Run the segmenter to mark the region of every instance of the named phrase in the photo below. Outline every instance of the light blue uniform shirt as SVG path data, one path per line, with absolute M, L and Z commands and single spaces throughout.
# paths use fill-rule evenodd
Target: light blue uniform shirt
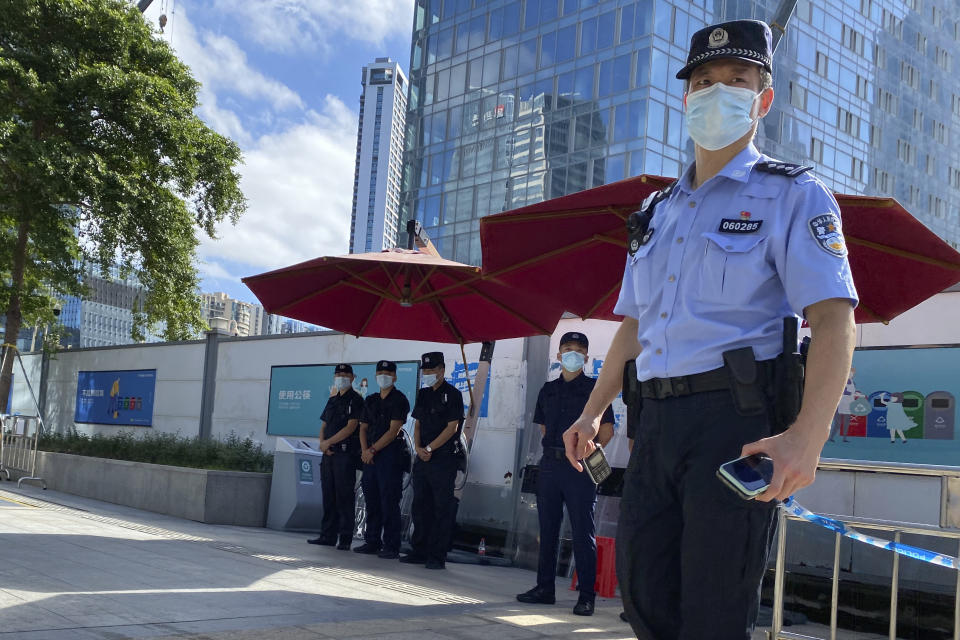
M 636 361 L 638 380 L 695 374 L 723 367 L 722 352 L 751 345 L 758 360 L 774 359 L 782 350 L 783 318 L 792 314 L 802 316 L 805 307 L 829 298 L 849 299 L 854 306 L 858 300 L 843 242 L 838 203 L 822 183 L 808 172 L 794 178 L 753 169 L 757 161 L 769 161 L 751 143 L 717 174 L 694 191 L 691 187 L 692 168 L 678 181 L 668 198 L 656 205 L 650 225 L 653 232 L 648 242 L 627 259 L 622 286 L 615 313 L 638 319 L 638 337 L 642 350 Z

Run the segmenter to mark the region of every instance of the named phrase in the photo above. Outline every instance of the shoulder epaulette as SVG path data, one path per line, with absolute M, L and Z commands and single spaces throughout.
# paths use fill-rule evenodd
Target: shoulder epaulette
M 775 174 L 790 177 L 797 177 L 810 170 L 814 167 L 790 163 L 771 161 L 758 162 L 753 166 L 761 172 Z

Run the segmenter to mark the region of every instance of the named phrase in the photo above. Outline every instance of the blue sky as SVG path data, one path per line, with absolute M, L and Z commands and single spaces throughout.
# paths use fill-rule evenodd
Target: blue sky
M 408 68 L 414 0 L 155 0 L 144 16 L 155 26 L 162 12 L 169 17 L 163 36 L 202 84 L 198 114 L 215 130 L 234 139 L 243 148 L 242 186 L 250 207 L 237 225 L 221 224 L 216 241 L 204 239 L 199 250 L 203 291 L 224 291 L 238 299 L 256 301 L 239 278 L 323 255 L 347 253 L 361 73 L 362 66 L 386 55 Z

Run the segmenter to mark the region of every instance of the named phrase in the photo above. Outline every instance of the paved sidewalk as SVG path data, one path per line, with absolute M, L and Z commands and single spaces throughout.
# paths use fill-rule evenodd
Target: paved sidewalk
M 535 584 L 535 572 L 520 569 L 447 563 L 447 571 L 435 571 L 304 543 L 307 536 L 264 529 L 208 525 L 26 486 L 3 482 L 0 486 L 0 640 L 120 640 L 130 638 L 157 638 L 185 640 L 307 640 L 336 638 L 398 640 L 521 640 L 529 638 L 580 638 L 592 640 L 628 640 L 634 637 L 619 617 L 620 601 L 598 598 L 596 614 L 588 619 L 571 614 L 576 597 L 559 578 L 557 606 L 519 605 L 514 596 Z M 824 638 L 830 635 L 818 624 L 789 630 Z M 842 632 L 840 638 L 876 638 Z M 753 640 L 765 638 L 764 630 L 756 631 Z
M 631 639 L 629 628 L 618 619 L 619 601 L 599 599 L 597 613 L 589 619 L 572 615 L 576 594 L 561 588 L 556 606 L 526 606 L 516 603 L 513 595 L 532 586 L 535 573 L 526 570 L 448 563 L 448 570 L 439 572 L 304 543 L 306 536 L 261 529 L 206 525 L 53 492 L 0 483 L 0 640 L 71 640 L 139 638 L 248 639 L 380 638 L 393 640 L 514 639 L 553 637 L 582 637 L 600 640 Z

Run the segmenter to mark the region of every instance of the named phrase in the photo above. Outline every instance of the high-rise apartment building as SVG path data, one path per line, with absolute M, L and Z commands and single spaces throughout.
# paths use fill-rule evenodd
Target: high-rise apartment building
M 113 267 L 108 275 L 96 275 L 90 270 L 83 277 L 88 293 L 83 297 L 67 296 L 63 298 L 59 321 L 65 330 L 61 342 L 65 347 L 95 347 L 130 344 L 134 342 L 131 334 L 134 320 L 133 312 L 142 305 L 145 292 L 143 285 L 133 276 L 121 277 L 118 269 Z M 164 339 L 159 335 L 147 332 L 144 342 L 159 342 Z
M 387 58 L 377 58 L 375 63 L 363 68 L 357 141 L 355 172 L 351 219 L 350 253 L 377 251 L 395 246 L 400 223 L 399 216 L 402 173 L 402 150 L 407 104 L 407 82 L 399 64 Z
M 676 177 L 692 160 L 694 150 L 685 130 L 682 101 L 683 83 L 674 76 L 684 64 L 691 34 L 708 24 L 745 17 L 770 21 L 781 0 L 417 0 L 413 31 L 401 217 L 419 219 L 445 258 L 480 264 L 479 219 L 486 215 L 645 173 Z M 818 176 L 837 192 L 892 196 L 953 246 L 960 244 L 960 90 L 953 67 L 960 64 L 960 6 L 953 0 L 800 0 L 774 59 L 775 104 L 759 129 L 756 143 L 761 151 L 786 161 L 813 165 Z

